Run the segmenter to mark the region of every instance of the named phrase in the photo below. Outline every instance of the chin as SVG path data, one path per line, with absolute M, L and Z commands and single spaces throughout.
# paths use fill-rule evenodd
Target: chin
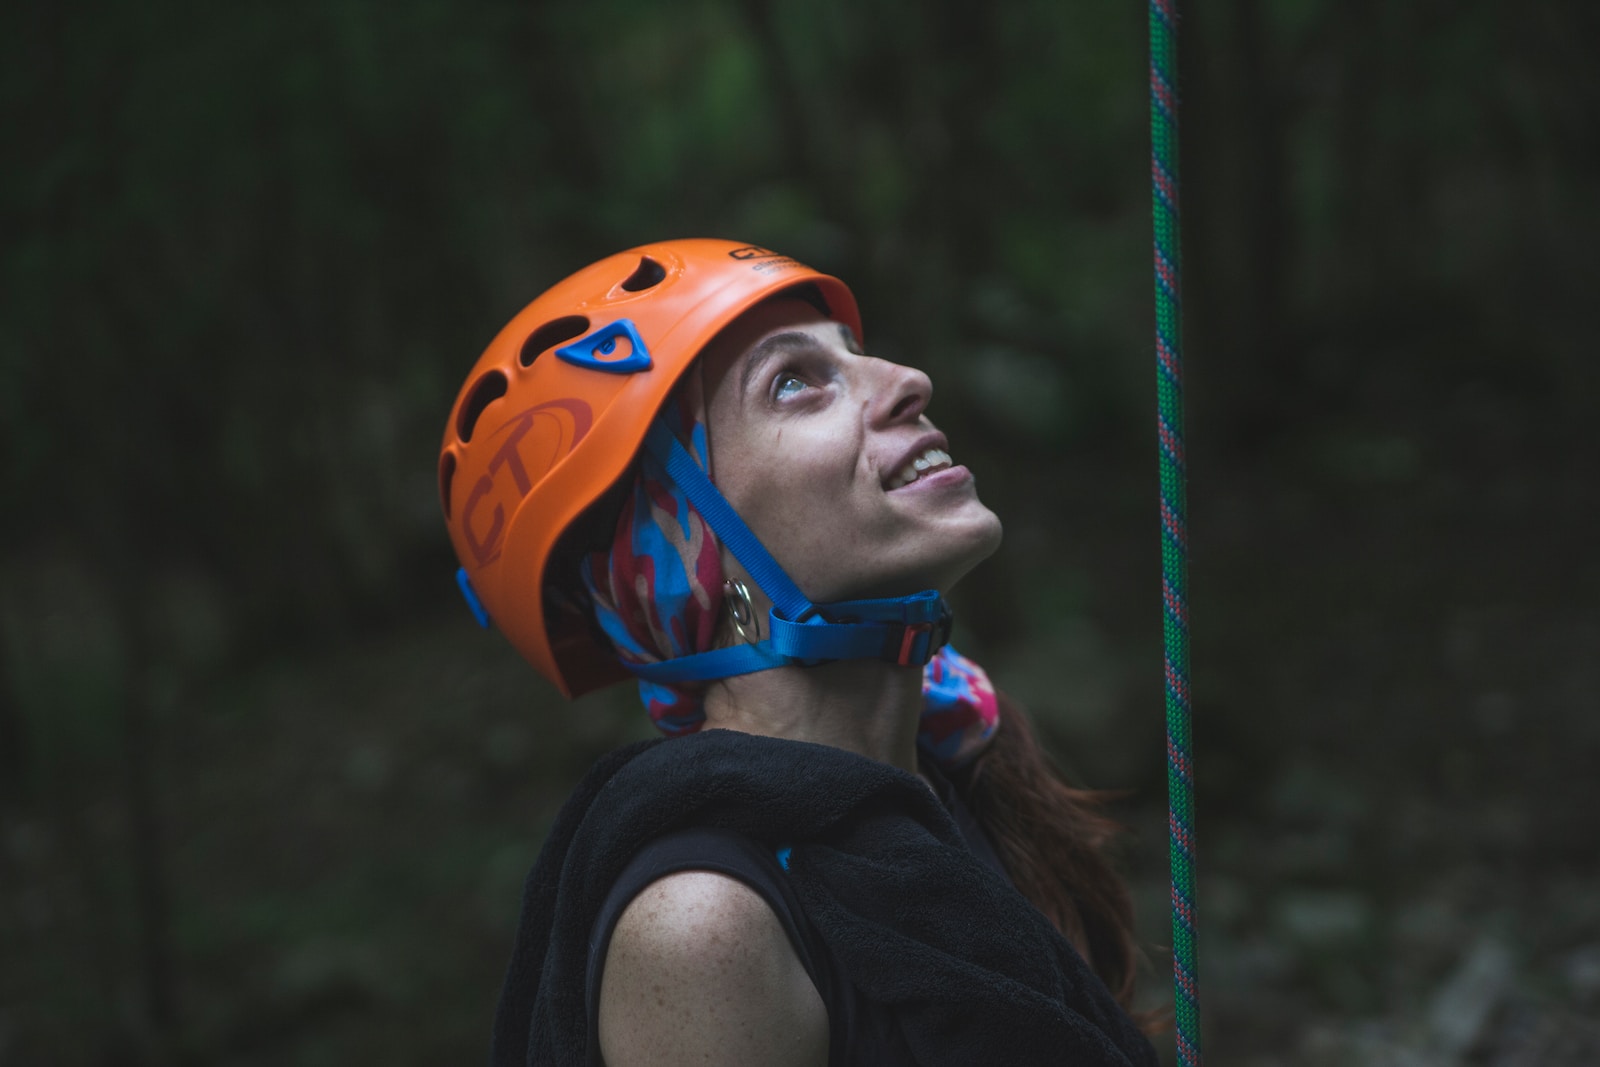
M 997 551 L 1003 541 L 1003 527 L 997 515 L 986 508 L 981 508 L 983 515 L 975 519 L 969 531 L 964 531 L 965 536 L 955 539 L 952 547 L 960 546 L 963 550 L 957 555 L 953 553 L 949 564 L 938 577 L 937 581 L 927 584 L 922 588 L 937 588 L 942 593 L 948 593 L 960 579 Z
M 908 549 L 903 546 L 890 553 L 892 560 L 884 560 L 884 566 L 869 577 L 864 576 L 827 599 L 833 601 L 866 598 L 904 596 L 932 588 L 945 595 L 969 572 L 993 554 L 1001 545 L 1003 530 L 999 517 L 980 505 L 973 514 L 963 516 L 961 522 L 943 525 L 937 532 L 929 532 L 918 545 Z

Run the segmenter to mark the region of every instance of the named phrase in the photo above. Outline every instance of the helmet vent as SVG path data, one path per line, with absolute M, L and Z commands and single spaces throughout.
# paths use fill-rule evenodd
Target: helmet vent
M 647 256 L 641 258 L 636 270 L 620 284 L 622 289 L 629 292 L 639 292 L 655 286 L 665 279 L 665 269 L 654 259 Z
M 505 395 L 507 391 L 507 379 L 502 371 L 495 369 L 486 373 L 473 385 L 460 409 L 457 425 L 458 437 L 462 443 L 469 442 L 479 418 L 491 402 Z
M 439 473 L 439 485 L 443 509 L 446 521 L 451 519 L 451 488 L 457 465 L 456 457 L 453 452 L 446 451 L 441 458 Z
M 546 323 L 534 330 L 523 344 L 519 359 L 521 366 L 530 367 L 539 355 L 561 343 L 582 335 L 589 330 L 589 319 L 580 315 L 570 315 Z

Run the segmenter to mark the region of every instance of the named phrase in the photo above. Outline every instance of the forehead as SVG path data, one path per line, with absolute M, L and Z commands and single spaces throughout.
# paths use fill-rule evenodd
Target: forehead
M 821 344 L 845 343 L 847 328 L 829 319 L 810 303 L 797 297 L 779 297 L 764 302 L 750 309 L 723 329 L 707 346 L 700 356 L 708 398 L 721 391 L 726 379 L 736 384 L 740 374 L 752 358 L 761 358 L 764 343 L 770 350 L 774 341 L 780 341 L 788 334 L 802 334 Z

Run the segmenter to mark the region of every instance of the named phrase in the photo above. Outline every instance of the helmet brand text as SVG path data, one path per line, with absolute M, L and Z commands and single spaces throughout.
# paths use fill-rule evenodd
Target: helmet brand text
M 535 480 L 543 477 L 582 440 L 592 426 L 593 414 L 590 404 L 575 398 L 560 398 L 535 405 L 513 416 L 494 431 L 491 437 L 505 436 L 489 460 L 486 473 L 479 478 L 468 495 L 462 513 L 462 534 L 477 566 L 483 566 L 499 558 L 505 531 L 507 507 L 513 508 L 532 490 Z M 493 508 L 482 518 L 479 513 L 491 503 Z

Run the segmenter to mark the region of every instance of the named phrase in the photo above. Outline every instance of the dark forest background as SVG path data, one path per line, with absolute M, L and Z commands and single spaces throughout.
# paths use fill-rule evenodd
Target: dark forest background
M 855 0 L 177 2 L 84 2 L 0 7 L 0 493 L 0 1065 L 480 1063 L 523 875 L 557 804 L 594 755 L 647 729 L 627 691 L 563 705 L 457 598 L 432 475 L 444 418 L 460 380 L 497 328 L 542 288 L 591 259 L 660 236 L 723 235 L 776 248 L 845 277 L 860 296 L 872 349 L 928 368 L 938 389 L 931 409 L 1007 524 L 1007 546 L 959 591 L 959 643 L 1035 710 L 1064 766 L 1082 783 L 1116 789 L 1150 962 L 1144 1004 L 1167 997 L 1164 802 L 1144 6 L 1125 0 L 972 4 Z M 1202 997 L 1210 1059 L 1229 1064 L 1591 1064 L 1600 1061 L 1600 816 L 1600 648 L 1595 247 L 1600 243 L 1600 9 L 1587 0 L 1217 0 L 1187 6 L 1182 61 Z

